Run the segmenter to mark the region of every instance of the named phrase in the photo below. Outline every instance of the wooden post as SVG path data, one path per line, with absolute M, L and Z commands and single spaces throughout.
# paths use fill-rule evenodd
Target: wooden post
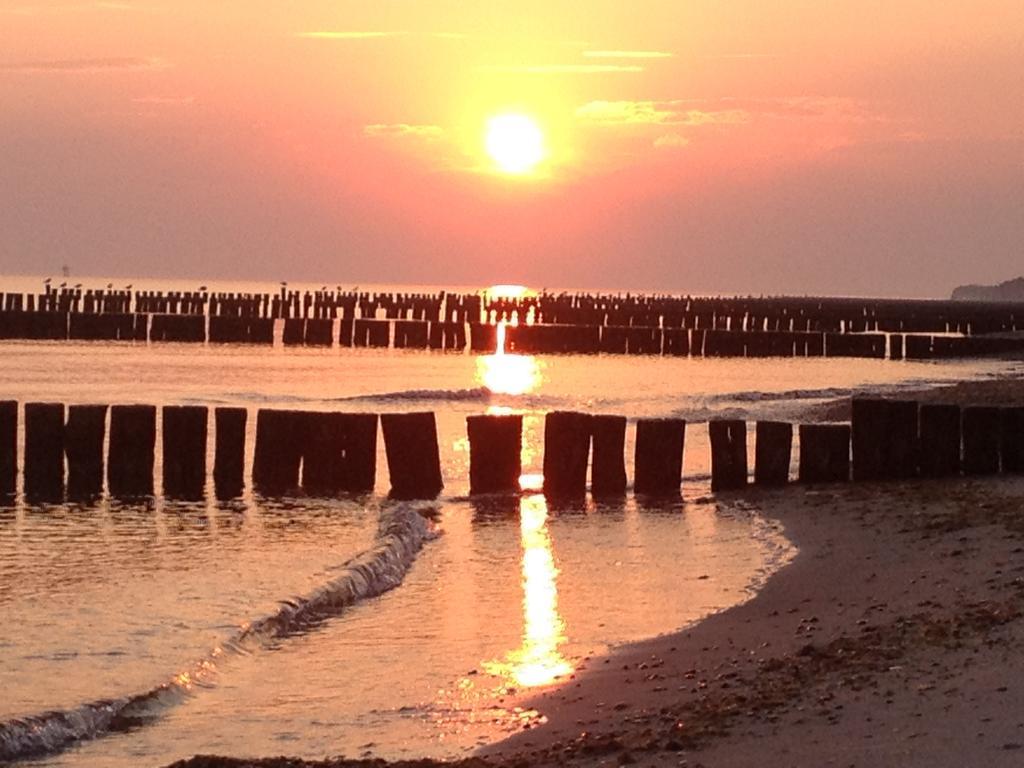
M 961 415 L 959 405 L 924 404 L 920 406 L 919 419 L 920 472 L 923 477 L 941 477 L 959 474 L 961 465 Z
M 962 409 L 963 463 L 963 473 L 970 475 L 982 475 L 999 473 L 1000 468 L 1000 437 L 1001 429 L 999 408 L 987 406 L 969 406 Z
M 870 481 L 890 479 L 904 479 L 916 476 L 918 471 L 918 407 L 917 402 L 854 397 L 852 401 L 852 433 L 853 479 L 857 481 Z
M 259 409 L 257 416 L 257 428 L 252 478 L 254 487 L 263 495 L 274 496 L 293 492 L 299 487 L 299 474 L 303 451 L 303 437 L 300 423 L 302 415 L 295 411 L 268 409 Z
M 227 500 L 240 496 L 244 487 L 244 465 L 247 412 L 245 408 L 218 407 L 215 411 L 215 443 L 214 478 L 215 494 L 218 499 Z
M 114 497 L 130 498 L 153 495 L 154 473 L 153 475 L 156 425 L 156 407 L 147 405 L 114 405 L 111 409 L 110 440 L 107 471 L 109 492 Z
M 309 412 L 301 414 L 303 421 L 303 488 L 310 493 L 331 495 L 340 492 L 366 492 L 372 490 L 375 484 L 377 423 L 377 414 L 357 414 Z
M 645 495 L 678 495 L 680 491 L 686 422 L 681 419 L 642 419 L 637 421 L 634 467 L 634 493 Z
M 586 495 L 586 480 L 591 438 L 591 415 L 573 412 L 556 411 L 547 413 L 545 419 L 543 466 L 545 496 L 556 499 L 581 498 Z
M 467 430 L 470 446 L 470 493 L 480 493 L 519 491 L 519 478 L 521 473 L 522 415 L 476 415 L 467 417 Z
M 390 497 L 397 499 L 435 499 L 443 488 L 435 415 L 431 412 L 397 414 L 381 414 L 381 421 L 391 485 Z
M 162 411 L 163 491 L 167 497 L 188 500 L 198 500 L 203 498 L 206 479 L 206 457 L 208 425 L 208 408 L 204 406 L 165 406 Z
M 1024 473 L 1024 406 L 1002 408 L 1001 443 L 1002 468 L 1005 473 Z
M 591 424 L 593 448 L 591 475 L 591 491 L 594 496 L 620 496 L 625 493 L 627 484 L 624 455 L 626 420 L 625 416 L 605 415 L 592 416 Z
M 800 438 L 799 481 L 806 483 L 822 483 L 847 482 L 850 478 L 850 443 L 851 429 L 849 425 L 833 424 L 815 424 L 813 425 L 800 425 L 799 432 Z
M 711 485 L 712 491 L 738 489 L 746 486 L 748 479 L 748 468 L 746 442 L 746 422 L 739 420 L 710 420 L 709 429 L 711 450 L 712 476 Z
M 767 421 L 759 421 L 756 425 L 755 466 L 755 484 L 765 486 L 781 486 L 788 484 L 790 471 L 793 429 L 790 423 Z
M 1 401 L 0 406 L 0 500 L 6 500 L 14 496 L 16 489 L 17 461 L 17 439 L 18 403 L 13 401 Z
M 68 418 L 65 426 L 64 445 L 68 466 L 68 476 L 67 489 L 69 498 L 78 501 L 87 501 L 101 495 L 103 490 L 104 464 L 103 449 L 108 405 L 71 405 L 68 409 Z
M 25 408 L 24 491 L 28 500 L 55 501 L 62 497 L 64 489 L 64 405 L 52 403 L 26 403 Z

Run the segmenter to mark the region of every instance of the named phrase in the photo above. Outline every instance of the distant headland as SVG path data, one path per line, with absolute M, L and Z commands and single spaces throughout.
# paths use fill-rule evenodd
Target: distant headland
M 1011 302 L 1024 302 L 1024 275 L 992 286 L 980 285 L 965 285 L 955 288 L 951 295 L 952 300 L 975 301 Z

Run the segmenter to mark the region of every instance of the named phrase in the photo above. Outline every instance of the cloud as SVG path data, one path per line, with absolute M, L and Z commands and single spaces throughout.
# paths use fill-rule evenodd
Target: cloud
M 359 40 L 376 39 L 405 36 L 408 33 L 404 31 L 333 31 L 326 30 L 322 31 L 312 31 L 296 33 L 296 37 L 310 39 L 333 40 Z
M 583 56 L 587 58 L 612 59 L 654 59 L 671 58 L 675 55 L 669 52 L 649 50 L 589 50 L 583 52 Z
M 159 69 L 166 68 L 167 64 L 163 60 L 156 58 L 118 57 L 94 58 L 26 61 L 0 63 L 0 73 L 51 74 L 74 73 L 94 73 Z
M 489 66 L 481 67 L 482 71 L 509 74 L 594 74 L 617 73 L 635 73 L 645 71 L 642 66 L 632 65 L 563 64 L 556 65 L 527 65 Z
M 678 149 L 690 145 L 690 140 L 683 136 L 677 133 L 671 133 L 657 137 L 653 143 L 654 147 L 660 149 Z
M 363 130 L 365 136 L 377 138 L 416 138 L 428 140 L 439 139 L 443 134 L 443 129 L 435 125 L 417 124 L 397 123 L 395 124 L 373 124 L 365 126 Z
M 640 100 L 604 101 L 600 100 L 587 103 L 576 110 L 576 117 L 590 123 L 605 125 L 686 125 L 737 124 L 749 122 L 749 115 L 745 110 L 735 109 L 707 111 L 698 109 L 682 109 L 683 101 L 654 101 Z

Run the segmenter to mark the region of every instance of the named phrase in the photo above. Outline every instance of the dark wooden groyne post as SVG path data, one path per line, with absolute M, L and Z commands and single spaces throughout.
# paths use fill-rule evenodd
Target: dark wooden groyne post
M 110 432 L 107 473 L 109 491 L 112 496 L 126 498 L 153 495 L 156 421 L 156 407 L 147 405 L 116 405 L 111 407 Z
M 48 501 L 60 500 L 64 490 L 64 405 L 52 403 L 27 403 L 25 407 L 24 490 L 26 497 L 31 500 Z
M 858 481 L 869 481 L 889 479 L 903 479 L 916 476 L 918 461 L 918 406 L 916 402 L 854 397 L 852 401 L 852 434 L 853 480 Z
M 711 450 L 711 491 L 738 489 L 746 486 L 748 479 L 748 468 L 746 438 L 746 423 L 741 420 L 710 420 L 708 424 Z
M 592 446 L 591 491 L 594 496 L 601 497 L 621 496 L 626 492 L 627 480 L 625 465 L 625 445 L 626 417 L 613 415 L 596 415 L 591 418 Z
M 206 453 L 208 429 L 208 408 L 204 406 L 165 406 L 162 411 L 163 491 L 167 497 L 188 500 L 197 500 L 203 498 L 206 478 Z
M 244 488 L 244 468 L 247 410 L 243 408 L 219 407 L 215 409 L 215 455 L 213 471 L 215 494 L 218 499 L 227 500 L 240 496 Z
M 260 409 L 257 415 L 256 440 L 252 476 L 254 487 L 263 495 L 274 496 L 297 490 L 299 483 L 299 473 L 302 460 L 303 440 L 300 424 L 301 414 L 295 411 L 267 409 Z
M 1024 406 L 1002 408 L 1001 443 L 1002 471 L 1009 473 L 1024 473 Z
M 108 406 L 104 405 L 70 405 L 64 435 L 64 448 L 67 459 L 68 468 L 67 491 L 69 499 L 77 501 L 85 501 L 96 498 L 103 491 L 104 461 L 103 451 Z
M 806 483 L 820 483 L 845 482 L 850 479 L 850 447 L 851 429 L 849 425 L 841 424 L 815 424 L 799 426 L 800 447 L 799 464 L 799 481 Z
M 637 421 L 634 466 L 634 492 L 643 495 L 679 495 L 682 479 L 682 465 L 685 437 L 686 421 L 681 419 L 642 419 Z
M 961 414 L 959 406 L 943 404 L 922 404 L 919 411 L 919 454 L 920 474 L 924 477 L 945 477 L 959 474 L 961 465 Z
M 790 423 L 770 421 L 758 421 L 756 425 L 755 458 L 755 484 L 765 486 L 781 486 L 788 484 L 791 460 L 793 427 Z
M 302 436 L 302 484 L 305 491 L 318 494 L 334 494 L 340 492 L 362 493 L 374 490 L 376 476 L 377 430 L 378 415 L 374 413 L 333 413 L 307 412 L 301 414 L 300 428 Z
M 1000 408 L 987 406 L 969 406 L 962 409 L 963 460 L 962 464 L 964 473 L 970 475 L 981 475 L 998 473 L 1000 469 Z
M 391 486 L 390 497 L 397 499 L 435 499 L 443 488 L 435 414 L 430 412 L 381 414 L 381 422 Z
M 14 495 L 16 490 L 17 460 L 17 443 L 18 403 L 13 401 L 1 401 L 0 406 L 0 500 L 8 499 Z
M 476 415 L 467 417 L 467 430 L 470 447 L 470 493 L 482 493 L 518 491 L 521 472 L 522 415 Z
M 592 417 L 587 414 L 564 411 L 547 412 L 545 419 L 543 466 L 544 482 L 543 489 L 546 497 L 558 499 L 572 499 L 585 497 L 588 461 L 590 452 Z

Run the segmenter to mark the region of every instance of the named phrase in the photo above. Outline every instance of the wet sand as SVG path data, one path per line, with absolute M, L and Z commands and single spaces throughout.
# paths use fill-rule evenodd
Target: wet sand
M 622 648 L 610 656 L 592 659 L 569 682 L 532 702 L 548 721 L 483 751 L 479 757 L 453 764 L 463 766 L 798 766 L 909 766 L 1020 765 L 1024 760 L 1024 478 L 1002 477 L 749 491 L 731 498 L 781 522 L 800 553 L 750 601 L 711 617 L 691 629 Z M 925 394 L 926 398 L 966 402 L 1024 402 L 1021 382 L 982 382 Z M 318 763 L 273 759 L 253 761 L 198 757 L 175 767 L 388 765 L 381 761 L 333 761 Z M 434 766 L 432 761 L 395 762 L 395 766 Z

